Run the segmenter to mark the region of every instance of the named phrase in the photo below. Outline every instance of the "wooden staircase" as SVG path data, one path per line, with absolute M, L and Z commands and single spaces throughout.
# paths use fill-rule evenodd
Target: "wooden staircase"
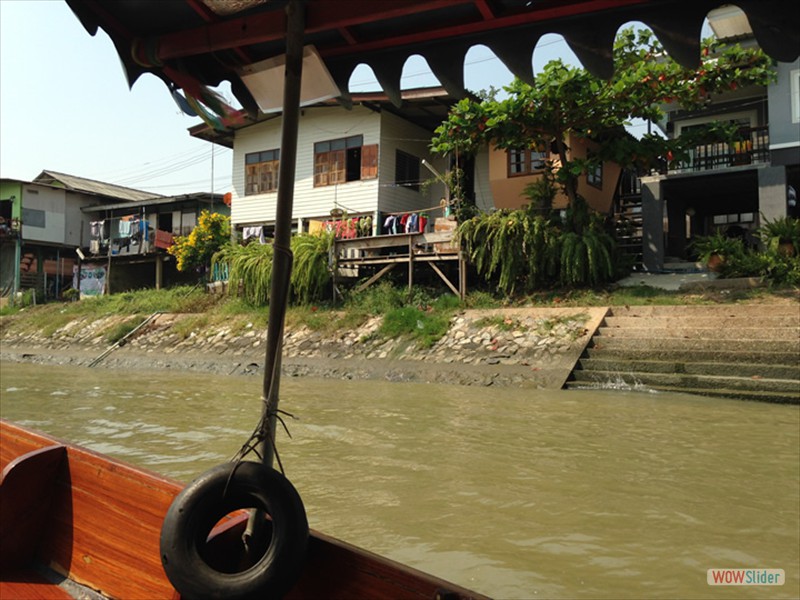
M 796 305 L 726 305 L 722 306 L 662 306 L 616 307 L 611 309 L 584 352 L 567 384 L 569 388 L 604 388 L 644 389 L 773 402 L 800 404 L 800 308 Z

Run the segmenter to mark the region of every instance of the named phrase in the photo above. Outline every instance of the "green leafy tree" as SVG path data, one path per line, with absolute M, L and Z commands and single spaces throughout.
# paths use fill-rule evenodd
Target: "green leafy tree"
M 714 95 L 742 86 L 767 85 L 775 76 L 770 59 L 758 49 L 744 49 L 738 45 L 725 45 L 711 39 L 703 41 L 701 63 L 696 70 L 686 69 L 669 58 L 651 31 L 627 28 L 616 37 L 614 50 L 615 74 L 609 81 L 596 78 L 581 68 L 570 66 L 557 59 L 547 64 L 530 85 L 517 79 L 504 89 L 509 96 L 499 101 L 494 89 L 477 101 L 465 99 L 457 103 L 432 138 L 432 150 L 439 154 L 472 155 L 490 142 L 502 149 L 549 149 L 558 157 L 548 165 L 541 182 L 526 189 L 532 211 L 502 211 L 469 219 L 458 226 L 463 245 L 480 273 L 489 278 L 497 277 L 498 288 L 508 293 L 520 288 L 533 288 L 554 283 L 571 286 L 598 285 L 614 278 L 616 245 L 599 217 L 592 215 L 577 191 L 578 178 L 606 160 L 646 170 L 662 160 L 682 161 L 699 141 L 734 141 L 735 127 L 719 123 L 695 129 L 673 141 L 651 133 L 638 140 L 622 132 L 634 117 L 658 122 L 664 117 L 663 106 L 674 103 L 685 109 L 702 109 Z M 552 199 L 549 176 L 566 194 L 570 204 L 564 221 L 547 215 Z M 571 157 L 567 143 L 576 138 L 599 142 L 597 150 L 586 158 Z
M 179 236 L 175 238 L 174 243 L 167 251 L 177 259 L 177 270 L 186 271 L 196 268 L 206 268 L 210 265 L 213 255 L 230 241 L 231 229 L 230 217 L 219 213 L 212 213 L 207 210 L 202 210 L 197 225 L 188 236 Z
M 771 60 L 759 49 L 745 49 L 738 45 L 726 45 L 712 39 L 704 40 L 702 48 L 703 59 L 697 70 L 686 69 L 668 57 L 651 31 L 626 28 L 617 36 L 614 48 L 615 75 L 609 80 L 597 79 L 584 69 L 567 65 L 560 60 L 550 61 L 536 77 L 532 85 L 516 79 L 505 89 L 509 97 L 498 101 L 489 93 L 482 101 L 462 100 L 453 107 L 448 117 L 436 131 L 431 146 L 435 153 L 474 154 L 489 141 L 504 149 L 553 148 L 559 159 L 554 173 L 571 203 L 576 202 L 578 177 L 603 160 L 612 160 L 623 165 L 652 166 L 659 157 L 670 157 L 676 161 L 685 158 L 699 136 L 713 135 L 718 139 L 731 139 L 735 134 L 732 128 L 717 124 L 704 131 L 696 130 L 675 140 L 667 140 L 656 134 L 645 135 L 640 141 L 619 134 L 633 117 L 656 121 L 664 118 L 663 105 L 676 103 L 687 110 L 703 108 L 715 94 L 749 85 L 766 85 L 775 78 Z M 601 140 L 599 151 L 587 159 L 570 158 L 567 143 L 570 137 Z

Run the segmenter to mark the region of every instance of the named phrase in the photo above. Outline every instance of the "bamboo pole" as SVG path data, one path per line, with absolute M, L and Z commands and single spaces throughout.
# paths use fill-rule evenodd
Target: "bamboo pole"
M 283 98 L 282 126 L 273 261 L 263 386 L 263 397 L 264 401 L 260 449 L 263 463 L 270 468 L 274 460 L 273 444 L 276 428 L 280 381 L 281 355 L 286 308 L 292 265 L 292 256 L 290 248 L 294 183 L 295 178 L 300 107 L 300 93 L 302 70 L 304 26 L 303 0 L 291 0 L 287 6 L 286 59 Z

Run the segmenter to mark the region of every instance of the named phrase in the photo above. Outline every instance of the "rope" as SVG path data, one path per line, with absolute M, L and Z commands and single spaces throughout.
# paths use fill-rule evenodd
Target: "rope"
M 264 460 L 257 448 L 264 442 L 268 441 L 274 453 L 279 466 L 280 472 L 285 475 L 284 469 L 277 450 L 276 441 L 273 437 L 269 435 L 269 428 L 266 426 L 269 419 L 274 416 L 281 425 L 291 440 L 292 436 L 282 414 L 292 419 L 298 419 L 295 415 L 277 408 L 277 411 L 264 412 L 253 432 L 242 446 L 231 459 L 235 464 L 231 476 L 238 466 L 249 454 L 254 453 L 260 460 Z M 266 404 L 266 399 L 262 398 L 262 402 Z

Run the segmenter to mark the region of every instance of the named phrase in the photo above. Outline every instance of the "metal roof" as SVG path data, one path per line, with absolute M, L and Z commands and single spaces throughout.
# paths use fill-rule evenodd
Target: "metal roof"
M 45 170 L 36 177 L 32 182 L 57 187 L 62 187 L 71 191 L 82 192 L 114 199 L 133 201 L 139 201 L 163 196 L 158 194 L 76 176 Z
M 592 73 L 607 79 L 613 72 L 612 45 L 618 28 L 633 20 L 649 25 L 673 59 L 688 67 L 696 67 L 700 60 L 700 33 L 707 12 L 728 3 L 718 0 L 306 0 L 304 44 L 314 45 L 336 84 L 343 102 L 350 102 L 349 79 L 356 65 L 369 64 L 390 102 L 401 106 L 400 79 L 405 60 L 414 53 L 422 55 L 446 90 L 457 99 L 465 94 L 463 68 L 466 52 L 478 43 L 489 47 L 515 75 L 530 82 L 532 75 L 531 56 L 538 39 L 545 33 L 561 33 L 582 64 Z M 233 93 L 251 117 L 258 115 L 257 103 L 241 78 L 244 66 L 285 54 L 286 0 L 119 0 L 101 3 L 95 0 L 65 0 L 91 34 L 103 27 L 115 44 L 131 85 L 145 72 L 153 73 L 174 89 L 183 88 L 190 96 L 202 86 L 215 86 L 229 80 Z M 777 0 L 739 0 L 735 3 L 745 12 L 757 42 L 768 55 L 780 61 L 793 62 L 800 50 L 800 3 Z
M 96 213 L 121 209 L 126 210 L 136 210 L 147 207 L 186 203 L 210 204 L 223 203 L 223 194 L 200 193 L 184 194 L 176 196 L 168 196 L 151 198 L 133 203 L 129 202 L 109 204 L 94 205 L 81 208 L 81 211 L 87 213 Z
M 359 104 L 376 111 L 386 111 L 396 115 L 431 132 L 445 120 L 451 107 L 455 100 L 443 87 L 427 87 L 403 90 L 401 94 L 403 104 L 399 107 L 395 106 L 382 91 L 352 94 L 352 104 Z M 242 119 L 235 123 L 231 123 L 227 130 L 219 131 L 204 123 L 191 127 L 189 132 L 192 136 L 232 148 L 235 131 L 254 124 L 280 117 L 280 113 L 260 114 L 255 118 L 251 118 L 242 112 Z M 315 104 L 309 108 L 337 106 L 337 102 L 329 100 Z

